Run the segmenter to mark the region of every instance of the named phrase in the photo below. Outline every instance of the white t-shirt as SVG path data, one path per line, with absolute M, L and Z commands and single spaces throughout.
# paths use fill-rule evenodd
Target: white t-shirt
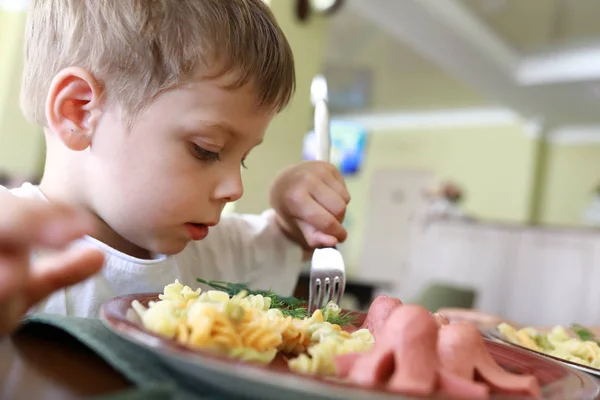
M 104 267 L 98 274 L 76 285 L 57 291 L 35 307 L 32 311 L 83 317 L 97 317 L 102 303 L 116 296 L 137 293 L 162 292 L 165 286 L 177 279 L 186 286 L 208 288 L 196 282 L 196 278 L 248 283 L 251 288 L 270 290 L 283 295 L 290 295 L 294 290 L 302 264 L 302 249 L 284 236 L 275 223 L 273 210 L 269 210 L 261 215 L 224 215 L 219 224 L 211 229 L 209 235 L 202 241 L 192 242 L 179 254 L 172 256 L 161 255 L 149 260 L 135 258 L 120 252 L 91 237 L 85 237 L 75 242 L 73 246 L 87 246 L 100 249 L 105 253 Z M 37 186 L 26 184 L 10 191 L 20 197 L 46 199 Z

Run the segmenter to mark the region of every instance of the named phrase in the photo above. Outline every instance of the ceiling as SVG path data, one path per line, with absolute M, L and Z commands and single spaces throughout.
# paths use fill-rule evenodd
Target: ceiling
M 374 26 L 382 30 L 401 47 L 406 47 L 423 59 L 433 64 L 451 79 L 456 80 L 475 90 L 492 103 L 496 102 L 512 109 L 525 118 L 541 121 L 552 127 L 600 125 L 600 22 L 600 0 L 348 0 L 347 7 L 355 16 L 360 16 L 355 23 L 346 25 L 345 39 L 352 38 L 346 46 L 359 43 L 363 34 L 370 32 L 365 27 Z
M 600 1 L 594 0 L 460 0 L 460 3 L 487 25 L 496 34 L 509 45 L 522 54 L 526 54 L 561 47 L 580 45 L 596 41 L 600 38 L 600 25 L 598 21 L 600 14 Z
M 330 19 L 329 33 L 326 37 L 324 56 L 324 70 L 330 90 L 330 105 L 334 114 L 385 112 L 425 110 L 430 109 L 465 108 L 479 107 L 488 102 L 478 91 L 448 73 L 440 66 L 430 61 L 414 49 L 400 42 L 376 23 L 357 14 L 350 7 L 344 7 Z M 346 104 L 353 95 L 346 90 L 353 85 L 360 85 L 366 98 L 360 106 L 342 109 L 337 108 L 338 103 Z

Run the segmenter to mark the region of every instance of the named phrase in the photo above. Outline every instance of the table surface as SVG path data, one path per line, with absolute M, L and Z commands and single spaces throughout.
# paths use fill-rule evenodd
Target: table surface
M 0 339 L 0 400 L 65 400 L 80 399 L 84 397 L 114 393 L 133 386 L 116 371 L 92 352 L 68 335 L 54 328 L 44 327 L 42 332 L 37 328 L 27 328 L 8 338 Z

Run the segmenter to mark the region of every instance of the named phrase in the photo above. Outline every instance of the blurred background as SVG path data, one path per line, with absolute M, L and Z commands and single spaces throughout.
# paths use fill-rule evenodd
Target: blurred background
M 309 94 L 311 79 L 321 73 L 327 77 L 336 163 L 345 175 L 352 199 L 345 223 L 351 236 L 341 247 L 350 276 L 348 302 L 363 306 L 375 294 L 385 292 L 435 308 L 447 306 L 473 307 L 527 324 L 600 323 L 600 213 L 600 23 L 600 0 L 270 0 L 270 4 L 292 46 L 296 58 L 298 90 L 291 105 L 271 124 L 265 143 L 249 157 L 245 179 L 246 193 L 238 203 L 229 205 L 226 212 L 259 212 L 268 207 L 267 190 L 278 169 L 311 156 L 310 137 L 314 116 Z M 40 129 L 24 121 L 18 106 L 26 0 L 0 0 L 0 176 L 4 185 L 15 185 L 24 180 L 35 180 L 42 174 L 44 146 Z

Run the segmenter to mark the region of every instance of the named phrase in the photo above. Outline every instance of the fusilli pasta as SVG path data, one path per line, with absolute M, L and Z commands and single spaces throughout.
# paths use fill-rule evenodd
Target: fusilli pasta
M 333 375 L 335 371 L 334 359 L 335 355 L 368 350 L 373 344 L 373 337 L 368 330 L 364 329 L 349 333 L 345 331 L 339 326 L 326 321 L 326 316 L 341 312 L 339 307 L 331 302 L 323 311 L 317 310 L 310 317 L 301 319 L 285 316 L 280 309 L 271 308 L 271 298 L 260 295 L 247 295 L 244 291 L 232 297 L 225 292 L 213 289 L 202 293 L 200 289 L 194 290 L 176 281 L 165 287 L 163 294 L 159 295 L 159 301 L 151 302 L 145 307 L 137 301 L 132 302 L 132 308 L 139 316 L 144 327 L 154 333 L 177 341 L 191 348 L 209 350 L 241 360 L 266 364 L 272 362 L 278 352 L 294 357 L 287 362 L 291 370 L 305 374 Z
M 511 342 L 533 350 L 541 352 L 569 361 L 595 368 L 600 368 L 600 346 L 594 341 L 588 340 L 584 340 L 571 336 L 563 326 L 556 326 L 548 332 L 540 332 L 532 328 L 517 329 L 505 323 L 501 323 L 498 327 L 499 332 L 503 335 L 505 339 Z

